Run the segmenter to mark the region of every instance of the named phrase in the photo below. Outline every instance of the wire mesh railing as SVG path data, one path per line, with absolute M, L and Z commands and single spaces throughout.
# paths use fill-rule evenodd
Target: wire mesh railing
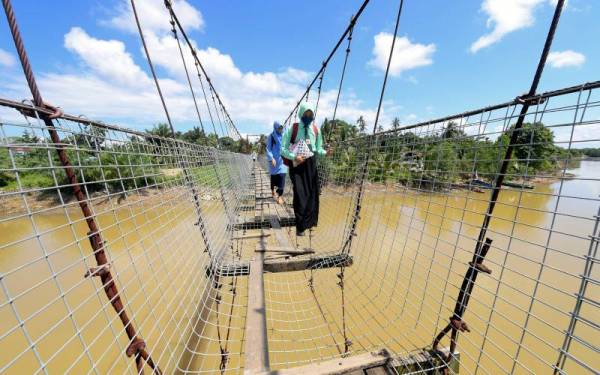
M 598 328 L 597 279 L 592 273 L 596 257 L 597 211 L 599 207 L 597 161 L 585 155 L 587 149 L 598 147 L 599 99 L 596 83 L 577 87 L 540 95 L 527 113 L 522 130 L 514 130 L 521 104 L 510 103 L 372 135 L 359 135 L 356 126 L 338 123 L 339 133 L 356 133 L 358 137 L 339 143 L 332 158 L 320 164 L 324 196 L 344 196 L 351 208 L 323 209 L 323 222 L 346 222 L 343 238 L 347 238 L 349 216 L 353 215 L 363 169 L 366 165 L 366 179 L 356 233 L 351 251 L 355 263 L 336 276 L 313 272 L 314 292 L 321 305 L 306 311 L 301 307 L 309 304 L 308 296 L 292 309 L 310 317 L 324 315 L 323 325 L 314 325 L 313 338 L 326 326 L 335 331 L 334 342 L 325 346 L 333 357 L 348 337 L 352 343 L 350 353 L 372 350 L 384 345 L 402 358 L 418 348 L 429 348 L 432 340 L 456 314 L 457 296 L 466 309 L 465 295 L 459 294 L 465 273 L 476 269 L 484 273 L 466 296 L 470 301 L 464 321 L 470 330 L 459 345 L 461 373 L 597 373 Z M 519 133 L 488 229 L 489 249 L 478 262 L 472 262 L 472 253 L 478 242 L 478 235 L 512 132 Z M 341 229 L 321 223 L 312 244 L 326 250 L 329 238 L 340 236 Z M 287 290 L 298 290 L 305 281 L 300 277 L 292 282 L 281 276 Z M 339 305 L 342 300 L 339 276 L 343 278 L 346 305 L 343 315 Z M 327 350 L 314 346 L 312 354 Z M 580 327 L 578 333 L 572 332 L 573 325 Z M 321 200 L 328 207 L 328 199 Z
M 0 245 L 2 290 L 0 343 L 4 349 L 0 364 L 3 372 L 81 372 L 138 371 L 125 354 L 130 342 L 99 281 L 85 273 L 99 273 L 86 224 L 55 152 L 58 146 L 66 151 L 105 242 L 103 246 L 126 310 L 147 345 L 146 349 L 162 370 L 190 372 L 242 372 L 247 280 L 243 275 L 222 276 L 209 271 L 217 266 L 246 263 L 255 243 L 243 236 L 253 232 L 253 228 L 235 229 L 234 223 L 254 220 L 254 188 L 252 159 L 248 156 L 68 117 L 54 121 L 62 144 L 50 142 L 45 123 L 30 115 L 22 122 L 1 122 L 2 241 Z M 320 160 L 321 202 L 319 225 L 310 237 L 298 238 L 289 230 L 290 241 L 316 251 L 311 257 L 340 254 L 349 235 L 361 174 L 366 164 L 362 206 L 351 249 L 353 265 L 326 269 L 317 264 L 305 271 L 264 275 L 271 368 L 283 368 L 387 347 L 398 359 L 425 350 L 451 317 L 466 271 L 479 265 L 470 262 L 492 188 L 521 104 L 512 102 L 374 135 L 363 135 L 352 125 L 338 124 L 337 129 L 356 133 L 355 137 L 338 142 L 332 157 Z M 464 316 L 470 330 L 457 344 L 461 372 L 469 373 L 592 373 L 597 372 L 598 343 L 597 264 L 598 161 L 585 155 L 599 144 L 600 100 L 596 83 L 540 95 L 527 113 L 486 236 L 492 240 L 483 264 L 492 271 L 478 278 Z M 1 103 L 23 110 L 29 105 L 5 101 Z
M 384 79 L 373 134 L 339 119 L 337 113 L 354 27 L 369 0 L 365 0 L 298 103 L 307 98 L 318 80 L 317 107 L 326 68 L 340 46 L 348 39 L 332 120 L 321 125 L 322 137 L 335 145 L 332 155 L 318 160 L 320 187 L 320 225 L 306 237 L 295 237 L 293 216 L 284 223 L 281 216 L 291 213 L 289 180 L 284 205 L 273 205 L 283 229 L 274 229 L 296 247 L 311 250 L 293 259 L 308 261 L 301 271 L 265 273 L 263 282 L 270 368 L 275 370 L 386 349 L 393 356 L 392 369 L 398 373 L 462 372 L 467 373 L 599 373 L 600 348 L 598 242 L 600 162 L 589 156 L 600 154 L 600 112 L 599 81 L 536 95 L 536 89 L 564 1 L 559 1 L 529 95 L 504 103 L 435 120 L 378 132 L 387 74 Z M 226 151 L 227 143 L 243 141 L 168 1 L 165 5 L 200 124 L 193 143 L 177 139 L 164 99 L 169 138 L 61 114 L 44 104 L 35 84 L 9 1 L 3 1 L 35 105 L 0 99 L 0 105 L 23 114 L 23 120 L 0 121 L 0 373 L 139 373 L 148 368 L 157 373 L 242 373 L 245 369 L 246 317 L 249 297 L 248 268 L 259 240 L 276 247 L 277 241 L 264 232 L 272 226 L 261 211 L 265 197 L 266 168 L 262 159 L 256 165 L 248 155 Z M 205 133 L 197 98 L 203 98 L 214 134 Z M 189 47 L 199 81 L 192 80 L 183 52 Z M 394 29 L 396 36 L 403 6 L 401 0 Z M 149 50 L 144 49 L 151 71 L 155 74 Z M 142 22 L 135 16 L 144 48 Z M 267 262 L 292 256 L 266 256 Z M 154 75 L 158 93 L 162 97 L 159 81 Z
M 54 120 L 61 144 L 49 140 L 46 125 L 37 118 L 25 117 L 22 123 L 2 122 L 0 149 L 1 210 L 0 279 L 2 289 L 0 342 L 3 349 L 0 372 L 104 372 L 132 370 L 133 364 L 121 358 L 131 343 L 111 307 L 111 302 L 105 298 L 103 289 L 109 287 L 95 277 L 110 269 L 123 301 L 122 310 L 129 314 L 131 324 L 137 327 L 154 359 L 170 372 L 178 367 L 191 322 L 202 296 L 214 299 L 215 295 L 205 294 L 216 280 L 205 272 L 213 264 L 233 262 L 231 218 L 240 214 L 240 194 L 250 194 L 252 186 L 248 185 L 251 161 L 250 157 L 174 140 L 73 118 Z M 97 265 L 94 258 L 98 251 L 91 247 L 94 235 L 85 228 L 88 217 L 83 216 L 72 193 L 73 184 L 65 178 L 65 168 L 58 159 L 56 148 L 65 150 L 104 241 L 101 247 L 108 260 L 107 264 Z M 14 103 L 21 110 L 28 106 Z

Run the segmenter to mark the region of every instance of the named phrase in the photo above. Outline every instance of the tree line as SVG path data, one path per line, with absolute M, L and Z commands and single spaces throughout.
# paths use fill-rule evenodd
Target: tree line
M 481 136 L 469 135 L 455 123 L 449 122 L 443 130 L 433 134 L 419 134 L 409 131 L 388 132 L 371 136 L 366 121 L 361 116 L 354 124 L 338 119 L 332 121 L 325 119 L 321 128 L 325 142 L 336 146 L 333 157 L 323 160 L 322 169 L 330 181 L 343 184 L 354 183 L 367 155 L 369 156 L 367 173 L 370 182 L 396 182 L 408 185 L 443 183 L 463 183 L 474 178 L 490 181 L 495 177 L 499 164 L 506 153 L 512 126 L 494 140 Z M 107 139 L 106 130 L 98 127 L 87 127 L 81 132 L 64 138 L 68 155 L 82 181 L 86 181 L 88 191 L 104 190 L 120 191 L 149 186 L 160 186 L 182 177 L 178 175 L 166 175 L 161 171 L 178 165 L 173 142 L 165 142 L 151 135 L 171 138 L 170 128 L 165 124 L 158 124 L 146 131 L 146 138 L 131 134 L 127 140 L 116 142 Z M 8 190 L 50 187 L 67 183 L 55 151 L 47 148 L 48 139 L 43 140 L 26 131 L 20 136 L 9 139 L 13 147 L 12 159 L 8 147 L 0 147 L 0 189 Z M 586 157 L 600 157 L 600 148 L 565 149 L 555 145 L 553 131 L 540 123 L 526 123 L 517 135 L 517 140 L 509 167 L 509 173 L 516 176 L 550 174 L 562 169 L 565 161 Z M 176 133 L 176 138 L 191 143 L 239 153 L 264 152 L 268 137 L 264 136 L 254 145 L 245 139 L 235 140 L 229 137 L 218 137 L 214 134 L 205 134 L 198 126 L 187 131 Z M 196 166 L 194 171 L 202 181 L 213 181 L 213 169 Z M 392 129 L 399 129 L 400 122 L 396 117 L 391 124 Z M 14 147 L 24 145 L 21 149 Z
M 465 184 L 474 179 L 488 183 L 494 179 L 505 156 L 511 134 L 516 131 L 516 139 L 508 169 L 509 178 L 526 179 L 526 176 L 553 175 L 561 171 L 567 161 L 600 156 L 600 148 L 572 149 L 568 150 L 555 144 L 553 131 L 542 123 L 525 123 L 520 130 L 516 130 L 512 125 L 493 140 L 485 136 L 477 135 L 468 135 L 456 122 L 450 122 L 442 129 L 434 133 L 419 134 L 415 131 L 394 131 L 372 136 L 367 134 L 368 129 L 365 120 L 361 116 L 354 125 L 342 120 L 329 121 L 325 119 L 322 126 L 325 141 L 336 146 L 333 158 L 325 159 L 322 164 L 322 169 L 330 181 L 343 184 L 353 184 L 358 175 L 367 155 L 369 156 L 367 174 L 368 181 L 377 183 L 392 182 L 424 188 L 440 188 L 455 184 Z M 392 121 L 391 130 L 400 129 L 400 120 L 396 118 Z
M 90 126 L 79 132 L 63 138 L 62 142 L 80 182 L 85 182 L 85 187 L 88 192 L 105 191 L 112 193 L 148 187 L 162 187 L 172 184 L 181 183 L 182 175 L 178 173 L 164 173 L 166 169 L 177 169 L 181 164 L 177 153 L 186 153 L 189 148 L 183 147 L 175 147 L 175 142 L 169 142 L 152 136 L 172 138 L 170 129 L 167 124 L 157 124 L 151 129 L 146 130 L 147 137 L 132 135 L 123 140 L 115 140 L 107 137 L 107 129 Z M 11 151 L 6 147 L 0 147 L 0 189 L 10 191 L 21 189 L 40 189 L 69 185 L 54 147 L 49 139 L 42 139 L 25 130 L 21 136 L 10 137 Z M 229 137 L 218 137 L 214 134 L 204 134 L 201 129 L 195 127 L 188 131 L 176 133 L 176 138 L 190 143 L 212 147 L 232 152 L 250 153 L 253 147 L 244 139 L 236 141 Z M 214 185 L 217 181 L 214 168 L 208 159 L 192 153 L 185 159 L 193 161 L 192 178 L 208 185 Z M 41 193 L 53 195 L 57 193 L 56 189 L 46 189 Z M 68 190 L 62 186 L 60 190 Z

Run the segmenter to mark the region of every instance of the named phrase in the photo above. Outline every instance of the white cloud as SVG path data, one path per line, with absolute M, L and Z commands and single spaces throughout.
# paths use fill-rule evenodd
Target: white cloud
M 46 100 L 63 108 L 69 114 L 84 114 L 90 118 L 119 123 L 125 126 L 148 128 L 154 123 L 165 121 L 165 116 L 152 79 L 146 67 L 145 56 L 141 47 L 129 52 L 124 43 L 116 39 L 107 40 L 95 37 L 79 27 L 74 27 L 64 36 L 64 47 L 78 58 L 81 64 L 77 68 L 38 73 L 38 82 Z M 232 56 L 212 47 L 197 49 L 198 55 L 233 119 L 242 133 L 270 132 L 273 120 L 283 121 L 302 93 L 313 73 L 287 66 L 277 71 L 242 71 L 236 64 Z M 168 29 L 158 25 L 155 21 L 146 19 L 144 23 L 145 36 L 153 61 L 158 68 L 160 84 L 171 116 L 177 129 L 182 130 L 197 123 L 197 116 L 184 72 L 176 42 Z M 353 122 L 361 115 L 371 124 L 375 116 L 375 109 L 367 107 L 349 88 L 342 95 L 336 117 Z M 212 130 L 207 110 L 190 53 L 186 45 L 182 46 L 206 130 Z M 18 100 L 30 97 L 23 78 L 12 75 L 0 78 L 0 89 L 10 97 Z M 322 91 L 319 107 L 318 117 L 322 120 L 326 117 L 331 118 L 336 99 L 337 87 Z M 128 9 L 121 3 L 118 16 L 105 22 L 129 33 L 125 25 Z M 153 9 L 143 11 L 152 14 L 159 9 L 157 1 L 137 1 L 140 12 L 147 6 Z M 393 105 L 386 105 L 382 113 L 382 121 L 387 124 L 386 109 L 391 113 Z M 311 100 L 315 101 L 316 91 L 311 91 Z M 133 54 L 140 59 L 141 65 L 136 64 Z
M 556 68 L 568 67 L 573 66 L 579 66 L 583 65 L 586 59 L 585 56 L 581 53 L 570 50 L 566 50 L 564 51 L 550 52 L 548 56 L 547 61 L 551 67 Z
M 136 8 L 139 19 L 144 31 L 162 32 L 171 30 L 169 13 L 164 4 L 164 0 L 136 0 Z M 204 20 L 200 12 L 185 0 L 173 0 L 172 2 L 174 11 L 185 30 L 201 30 L 204 26 Z M 134 33 L 138 32 L 133 13 L 129 0 L 121 0 L 117 7 L 116 15 L 112 18 L 104 23 L 119 29 L 129 32 Z
M 14 66 L 16 61 L 12 54 L 2 49 L 0 49 L 0 66 L 10 67 Z
M 64 46 L 69 50 L 77 54 L 85 63 L 85 65 L 103 77 L 109 79 L 118 84 L 124 84 L 130 86 L 137 86 L 150 83 L 147 76 L 134 62 L 130 54 L 125 51 L 125 46 L 123 42 L 115 40 L 102 40 L 91 37 L 85 31 L 78 27 L 74 27 L 64 36 Z
M 400 76 L 402 72 L 408 70 L 423 66 L 431 65 L 433 63 L 432 56 L 436 49 L 435 44 L 426 44 L 413 43 L 406 37 L 396 37 L 396 42 L 394 47 L 394 51 L 390 67 L 390 74 L 393 76 Z M 368 64 L 377 68 L 383 71 L 386 69 L 389 57 L 389 53 L 393 39 L 393 34 L 382 32 L 377 34 L 374 38 L 373 57 Z
M 520 29 L 532 26 L 535 22 L 534 11 L 538 5 L 546 2 L 551 5 L 555 5 L 557 0 L 484 0 L 481 6 L 481 11 L 487 14 L 488 18 L 486 24 L 487 28 L 493 28 L 492 31 L 478 38 L 470 47 L 470 51 L 474 53 L 499 41 L 507 34 Z

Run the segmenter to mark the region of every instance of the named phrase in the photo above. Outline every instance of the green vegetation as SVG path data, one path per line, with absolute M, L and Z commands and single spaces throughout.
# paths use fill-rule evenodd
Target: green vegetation
M 247 154 L 252 152 L 252 146 L 246 139 L 234 140 L 230 137 L 217 137 L 217 135 L 213 133 L 207 135 L 198 127 L 194 127 L 190 130 L 185 132 L 176 131 L 175 136 L 176 138 L 191 143 L 214 147 L 220 146 L 220 149 L 232 152 L 245 153 Z M 159 123 L 151 129 L 147 129 L 146 133 L 166 138 L 171 138 L 172 133 L 168 124 L 163 123 Z M 152 141 L 157 142 L 157 140 Z
M 324 159 L 324 172 L 338 184 L 348 184 L 353 183 L 358 174 L 368 149 L 371 149 L 368 165 L 368 181 L 376 183 L 395 182 L 410 186 L 431 187 L 434 185 L 463 184 L 476 177 L 490 183 L 495 176 L 506 151 L 514 125 L 494 141 L 484 137 L 470 136 L 451 121 L 439 134 L 418 135 L 412 132 L 379 134 L 375 136 L 366 136 L 348 141 L 358 135 L 364 134 L 368 126 L 361 116 L 355 126 L 339 119 L 335 123 L 325 120 L 323 127 L 323 136 L 339 146 L 335 149 L 333 158 Z M 561 169 L 567 160 L 600 154 L 600 149 L 567 150 L 554 145 L 554 132 L 540 123 L 526 123 L 516 136 L 516 141 L 508 170 L 509 174 L 534 176 L 542 174 L 551 175 Z M 396 117 L 392 123 L 392 128 L 398 129 L 401 125 Z
M 339 119 L 332 121 L 325 119 L 322 125 L 323 136 L 326 143 L 336 145 L 332 158 L 323 159 L 323 172 L 333 181 L 341 185 L 354 183 L 368 154 L 368 181 L 375 183 L 394 182 L 409 186 L 423 187 L 444 184 L 463 184 L 476 176 L 481 180 L 492 181 L 505 154 L 513 126 L 495 140 L 470 135 L 451 121 L 440 133 L 420 135 L 410 132 L 369 135 L 369 126 L 361 115 L 355 125 Z M 174 143 L 149 136 L 143 140 L 135 135 L 121 142 L 106 141 L 106 130 L 88 126 L 85 131 L 65 138 L 62 142 L 80 181 L 85 181 L 88 192 L 100 191 L 117 192 L 139 188 L 168 186 L 183 178 L 177 157 L 177 152 L 188 152 L 186 148 L 175 150 Z M 25 131 L 22 136 L 10 138 L 12 158 L 7 147 L 0 147 L 0 189 L 5 190 L 16 190 L 20 184 L 24 189 L 45 188 L 68 184 L 56 152 L 48 148 L 46 142 Z M 563 167 L 565 161 L 586 157 L 600 157 L 600 149 L 596 148 L 566 150 L 555 145 L 553 132 L 539 123 L 526 123 L 517 135 L 509 170 L 510 174 L 535 176 L 541 174 L 551 175 Z M 236 141 L 228 137 L 217 138 L 214 134 L 207 135 L 196 127 L 188 131 L 176 133 L 177 138 L 193 144 L 217 146 L 222 150 L 247 153 L 264 150 L 265 136 L 253 146 L 244 139 Z M 220 165 L 218 171 L 212 164 L 202 164 L 197 160 L 190 169 L 193 179 L 211 187 L 218 187 L 217 172 L 223 183 L 228 183 L 229 173 Z M 171 133 L 167 124 L 159 124 L 146 132 L 151 135 L 169 138 Z M 392 123 L 392 128 L 399 129 L 400 122 L 396 117 Z M 185 160 L 193 160 L 199 155 L 189 155 Z
M 183 178 L 176 153 L 187 152 L 186 148 L 175 149 L 175 143 L 148 136 L 145 141 L 134 135 L 124 142 L 107 141 L 105 129 L 94 127 L 86 127 L 84 131 L 64 138 L 62 142 L 79 181 L 85 183 L 88 192 L 103 191 L 115 193 L 138 188 L 167 186 Z M 48 140 L 42 140 L 25 131 L 21 136 L 10 138 L 12 158 L 7 147 L 0 147 L 0 189 L 7 191 L 19 190 L 19 183 L 22 189 L 40 189 L 64 186 L 61 190 L 68 189 L 69 184 L 55 150 L 47 145 Z M 191 143 L 215 146 L 219 144 L 220 149 L 235 152 L 251 152 L 251 145 L 244 139 L 236 141 L 228 137 L 217 138 L 213 133 L 207 136 L 197 127 L 185 132 L 176 134 L 178 138 Z M 201 183 L 213 187 L 218 186 L 214 165 L 206 164 L 207 160 L 198 160 L 199 154 L 190 155 L 185 159 L 195 161 L 191 169 L 192 177 Z M 170 138 L 170 128 L 165 124 L 159 124 L 146 132 L 152 135 Z M 222 171 L 219 175 L 225 184 L 228 180 L 228 173 Z M 44 192 L 48 194 L 55 194 L 57 190 L 51 189 Z

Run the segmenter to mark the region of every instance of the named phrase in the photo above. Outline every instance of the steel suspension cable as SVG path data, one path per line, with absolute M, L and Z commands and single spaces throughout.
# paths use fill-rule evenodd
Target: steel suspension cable
M 175 21 L 183 37 L 191 51 L 192 54 L 195 60 L 202 71 L 210 87 L 213 91 L 219 103 L 227 117 L 232 124 L 233 128 L 240 138 L 242 138 L 230 115 L 227 110 L 213 84 L 211 80 L 199 59 L 196 51 L 187 34 L 182 26 L 180 21 L 175 12 L 173 8 L 171 0 L 165 0 L 165 5 L 171 15 Z
M 211 96 L 213 104 L 213 107 L 214 113 L 217 119 L 217 124 L 218 124 L 221 131 L 222 137 L 225 137 L 222 124 L 218 111 L 219 112 L 216 102 L 213 95 L 212 90 L 209 85 L 209 92 Z M 215 133 L 217 140 L 217 146 L 216 144 L 217 149 L 221 149 L 221 144 L 219 135 L 215 128 Z
M 211 87 L 209 87 L 209 91 L 212 99 L 215 110 L 216 115 L 223 137 L 225 137 L 225 133 L 223 129 L 223 123 L 219 114 L 219 108 L 215 100 L 214 92 L 211 85 Z
M 347 47 L 343 66 L 340 80 L 335 104 L 334 109 L 332 121 L 332 125 L 327 138 L 326 143 L 329 143 L 333 134 L 335 130 L 335 123 L 338 106 L 344 79 L 348 60 L 351 49 L 352 36 L 353 32 L 353 26 L 348 35 L 348 43 Z M 319 86 L 319 94 L 320 92 L 320 84 Z
M 368 4 L 370 0 L 364 0 L 360 7 L 353 18 L 351 20 L 349 24 L 338 40 L 334 47 L 331 51 L 328 56 L 324 61 L 321 67 L 307 87 L 303 94 L 297 102 L 293 109 L 291 111 L 284 123 L 288 123 L 293 116 L 295 111 L 297 110 L 300 104 L 308 94 L 312 87 L 328 64 L 333 57 L 335 53 L 350 32 L 365 9 Z
M 364 190 L 364 184 L 367 174 L 368 164 L 372 151 L 371 147 L 368 147 L 362 167 L 360 179 L 359 189 L 356 196 L 354 211 L 352 222 L 348 236 L 342 248 L 342 253 L 349 254 L 352 246 L 352 240 L 356 235 L 356 229 L 360 216 L 362 202 Z M 382 84 L 380 96 L 372 133 L 374 137 L 376 132 L 388 78 L 396 40 L 398 32 L 404 1 L 405 0 L 400 0 L 396 20 L 393 37 L 383 82 Z
M 205 133 L 202 119 L 200 113 L 194 90 L 191 81 L 189 73 L 179 38 L 175 27 L 175 23 L 172 17 L 170 21 L 171 25 L 171 29 L 173 36 L 177 43 L 180 55 L 184 69 L 187 81 L 193 101 L 196 112 L 201 128 L 202 132 Z
M 364 188 L 364 182 L 366 175 L 371 152 L 371 148 L 368 148 L 362 170 L 359 189 L 357 193 L 351 227 L 346 240 L 341 250 L 341 254 L 349 254 L 351 249 L 353 236 L 354 238 L 356 234 L 356 227 L 360 218 L 361 205 Z M 398 31 L 404 1 L 400 0 L 390 52 L 379 99 L 378 108 L 373 130 L 373 134 L 375 134 L 380 112 L 382 105 L 386 86 L 389 75 L 389 70 L 393 56 L 396 38 Z M 339 281 L 337 285 L 340 287 L 341 297 L 342 331 L 344 339 L 344 354 L 348 353 L 352 342 L 348 337 L 346 326 L 345 285 L 345 267 L 342 265 L 338 274 Z M 353 27 L 349 33 L 345 59 L 337 95 L 332 129 L 328 138 L 330 139 L 335 123 L 335 115 L 339 101 L 341 91 L 351 44 Z
M 317 91 L 317 98 L 315 106 L 315 112 L 314 116 L 315 120 L 316 121 L 318 110 L 320 99 L 322 87 L 323 80 L 324 78 L 325 70 L 323 70 L 320 76 L 319 81 L 319 85 Z
M 186 78 L 190 91 L 193 101 L 197 116 L 201 126 L 202 131 L 205 136 L 205 145 L 208 145 L 208 139 L 204 130 L 203 124 L 200 113 L 196 98 L 183 52 L 179 38 L 175 26 L 175 22 L 172 15 L 170 21 L 172 34 L 177 43 L 183 67 L 185 72 Z M 220 191 L 222 201 L 226 212 L 231 219 L 230 213 L 225 194 L 222 180 L 219 174 L 217 169 L 216 164 L 213 164 L 213 169 L 216 176 Z M 157 81 L 156 83 L 158 87 L 159 86 Z M 175 135 L 173 132 L 173 138 Z
M 149 66 L 152 73 L 156 88 L 165 112 L 171 132 L 171 136 L 175 140 L 176 136 L 169 112 L 156 74 L 149 50 L 148 50 L 135 3 L 135 0 L 130 0 L 134 17 L 138 31 Z M 194 186 L 191 176 L 190 176 L 186 165 L 185 158 L 182 157 L 181 162 L 185 180 L 190 188 L 193 196 L 194 204 L 198 219 L 197 223 L 203 239 L 203 241 L 209 254 L 212 255 L 212 251 L 208 237 L 206 232 L 206 228 L 202 214 L 199 198 Z M 179 154 L 178 149 L 176 154 Z
M 209 116 L 213 129 L 214 134 L 218 137 L 212 113 L 204 85 L 201 72 L 200 73 L 199 65 L 197 61 L 195 61 L 195 66 L 197 71 L 197 75 L 200 82 L 207 109 L 209 114 Z

